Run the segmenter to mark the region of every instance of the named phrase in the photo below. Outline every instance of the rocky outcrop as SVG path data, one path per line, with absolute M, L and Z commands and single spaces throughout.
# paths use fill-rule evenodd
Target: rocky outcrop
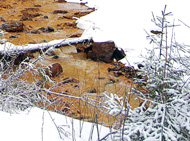
M 112 41 L 108 41 L 106 42 L 94 42 L 94 44 L 86 49 L 85 52 L 87 53 L 87 57 L 93 60 L 98 61 L 102 61 L 107 63 L 111 63 L 115 57 L 116 60 L 119 60 L 125 57 L 126 56 L 123 50 L 124 49 L 119 49 L 116 47 L 114 42 Z
M 6 22 L 2 24 L 1 25 L 0 27 L 1 29 L 6 31 L 7 32 L 22 32 L 24 29 L 24 24 L 22 22 L 16 21 L 12 21 L 10 22 Z
M 49 76 L 53 77 L 57 76 L 63 72 L 62 66 L 58 63 L 55 63 L 49 66 L 48 67 L 46 70 L 46 74 Z

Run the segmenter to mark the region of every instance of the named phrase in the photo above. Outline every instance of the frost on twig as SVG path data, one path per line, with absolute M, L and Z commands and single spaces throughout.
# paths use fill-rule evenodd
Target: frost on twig
M 107 113 L 115 117 L 117 117 L 119 115 L 124 114 L 125 108 L 126 108 L 123 101 L 123 97 L 118 97 L 118 95 L 114 94 L 111 93 L 109 97 L 106 93 L 103 93 L 103 94 L 105 97 L 105 101 L 106 102 L 102 103 L 104 108 L 105 108 Z M 129 103 L 128 106 L 130 106 Z M 129 107 L 128 107 L 129 109 L 131 108 Z
M 13 43 L 5 42 L 5 44 L 0 45 L 0 52 L 1 54 L 12 53 L 16 51 L 17 52 L 22 52 L 31 51 L 47 49 L 53 46 L 54 47 L 67 46 L 65 45 L 75 44 L 83 42 L 90 40 L 92 39 L 90 38 L 85 38 L 82 37 L 78 38 L 70 38 L 58 40 L 54 40 L 47 43 L 36 44 L 32 44 L 22 45 L 21 46 L 12 44 Z
M 114 140 L 124 140 L 128 141 L 135 140 L 158 140 L 162 141 L 169 140 L 171 141 L 176 140 L 190 140 L 190 92 L 189 94 L 190 86 L 190 80 L 189 76 L 190 72 L 189 46 L 182 44 L 177 43 L 175 40 L 174 27 L 176 26 L 171 24 L 166 20 L 167 16 L 171 15 L 172 12 L 166 13 L 166 5 L 161 17 L 155 17 L 153 14 L 153 20 L 152 20 L 159 29 L 162 34 L 157 35 L 153 35 L 147 32 L 149 38 L 154 45 L 151 49 L 147 49 L 147 53 L 143 62 L 138 62 L 144 66 L 140 69 L 139 74 L 142 79 L 134 79 L 134 83 L 133 94 L 136 94 L 139 98 L 139 99 L 144 101 L 139 107 L 129 111 L 128 116 L 125 121 L 123 125 L 114 136 Z M 168 34 L 169 29 L 167 28 L 172 28 L 171 43 L 168 42 Z

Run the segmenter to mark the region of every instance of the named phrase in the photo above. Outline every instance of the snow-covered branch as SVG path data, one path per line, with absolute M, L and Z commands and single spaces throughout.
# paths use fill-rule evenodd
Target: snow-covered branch
M 71 38 L 56 40 L 51 41 L 47 43 L 34 44 L 20 45 L 22 46 L 11 44 L 13 43 L 7 42 L 4 44 L 0 45 L 0 52 L 1 54 L 17 52 L 23 52 L 36 50 L 47 49 L 51 47 L 57 47 L 64 46 L 72 44 L 75 44 L 91 40 L 91 37 L 87 38 L 80 37 L 78 38 Z

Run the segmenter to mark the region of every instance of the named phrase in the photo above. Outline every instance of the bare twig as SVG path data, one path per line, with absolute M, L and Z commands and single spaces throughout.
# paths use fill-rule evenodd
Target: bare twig
M 108 133 L 108 134 L 99 140 L 99 141 L 103 141 L 104 140 L 109 136 L 113 134 L 115 134 L 119 131 L 115 131 Z
M 178 19 L 178 21 L 179 21 L 187 27 L 190 28 L 190 26 L 188 25 L 184 22 L 182 20 Z

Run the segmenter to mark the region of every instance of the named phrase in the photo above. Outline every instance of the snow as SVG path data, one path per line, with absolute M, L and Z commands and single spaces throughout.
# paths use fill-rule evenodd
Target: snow
M 152 16 L 152 11 L 156 17 L 156 15 L 161 16 L 161 10 L 164 10 L 164 6 L 167 5 L 167 12 L 172 12 L 174 15 L 174 17 L 171 17 L 171 23 L 173 23 L 175 18 L 175 24 L 183 25 L 179 20 L 179 19 L 187 24 L 190 24 L 189 11 L 189 1 L 187 0 L 178 1 L 168 0 L 167 1 L 163 0 L 151 1 L 153 0 L 142 0 L 144 1 L 136 0 L 131 1 L 121 0 L 98 0 L 94 1 L 88 0 L 87 6 L 94 7 L 98 10 L 92 13 L 80 18 L 77 22 L 78 22 L 78 27 L 84 29 L 83 37 L 87 37 L 91 36 L 97 42 L 101 41 L 114 40 L 117 46 L 122 48 L 126 51 L 127 57 L 121 62 L 133 65 L 137 62 L 141 60 L 140 55 L 145 53 L 145 48 L 149 46 L 149 41 L 146 40 L 146 34 L 144 30 L 150 33 L 150 30 L 155 29 L 155 25 L 151 22 Z M 184 26 L 175 28 L 176 35 L 176 40 L 180 42 L 185 42 L 186 44 L 190 44 L 190 40 L 188 38 L 190 34 L 190 29 Z M 79 0 L 66 0 L 73 2 L 82 2 Z M 189 31 L 189 33 L 186 32 Z
M 66 136 L 62 135 L 62 138 L 67 141 L 73 140 L 72 135 L 72 127 L 73 125 L 74 132 L 74 136 L 76 140 L 77 141 L 85 141 L 89 139 L 91 129 L 93 124 L 92 123 L 84 122 L 81 121 L 82 126 L 83 126 L 82 130 L 82 134 L 79 138 L 80 132 L 80 121 L 75 119 L 70 118 L 56 113 L 55 112 L 51 112 L 37 108 L 32 108 L 29 110 L 27 110 L 18 114 L 11 114 L 4 112 L 0 111 L 0 126 L 1 124 L 0 131 L 1 135 L 0 136 L 0 140 L 13 141 L 13 140 L 18 141 L 16 140 L 23 141 L 41 141 L 43 137 L 43 141 L 59 141 L 63 140 L 60 137 L 56 127 L 54 123 L 55 122 L 57 126 L 61 127 L 63 128 L 66 135 Z M 109 133 L 109 129 L 105 127 L 99 125 L 100 135 L 100 137 L 102 137 Z M 97 136 L 96 129 L 94 129 L 93 136 L 93 140 L 97 140 Z M 53 118 L 54 122 L 52 121 Z M 93 127 L 96 128 L 96 126 Z M 43 133 L 42 131 L 43 128 Z
M 84 40 L 88 39 L 89 41 L 91 38 L 92 37 L 86 38 L 81 37 L 79 38 L 73 38 L 69 39 L 71 38 L 56 40 L 54 40 L 47 43 L 35 44 L 29 44 L 21 46 L 12 44 L 13 43 L 7 42 L 5 44 L 1 44 L 0 47 L 0 52 L 5 52 L 7 53 L 17 51 L 23 51 L 34 50 L 43 49 L 54 46 L 65 45 L 66 43 L 66 45 L 74 43 L 81 42 Z

